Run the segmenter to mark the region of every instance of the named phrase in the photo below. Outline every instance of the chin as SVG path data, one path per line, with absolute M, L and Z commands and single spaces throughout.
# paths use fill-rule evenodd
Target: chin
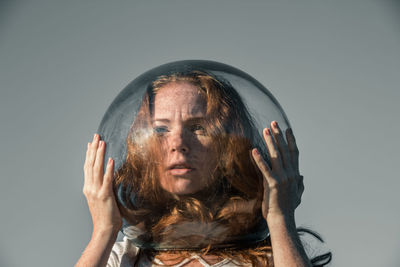
M 169 184 L 168 188 L 163 188 L 167 191 L 173 194 L 180 195 L 186 195 L 193 194 L 203 189 L 199 186 L 193 183 L 194 182 L 190 179 L 184 178 L 174 178 L 173 182 Z

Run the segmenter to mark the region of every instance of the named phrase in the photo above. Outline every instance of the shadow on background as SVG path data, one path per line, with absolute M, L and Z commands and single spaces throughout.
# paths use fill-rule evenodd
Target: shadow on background
M 22 1 L 18 0 L 0 0 L 0 39 L 1 37 L 1 32 L 7 27 L 7 23 L 13 15 L 14 13 L 20 5 Z
M 399 32 L 400 30 L 400 0 L 386 0 L 379 3 L 382 3 L 388 11 L 388 14 L 390 11 L 392 17 L 394 17 L 395 23 L 396 21 L 399 27 L 398 28 Z

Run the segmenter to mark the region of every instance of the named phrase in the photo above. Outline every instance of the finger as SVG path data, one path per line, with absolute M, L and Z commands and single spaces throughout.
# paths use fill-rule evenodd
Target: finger
M 99 186 L 103 183 L 104 169 L 104 160 L 105 142 L 103 141 L 99 141 L 99 145 L 96 153 L 96 157 L 95 162 L 93 168 L 93 170 L 94 184 Z
M 94 136 L 91 144 L 90 144 L 87 161 L 86 171 L 87 177 L 88 175 L 88 180 L 90 183 L 89 185 L 93 184 L 94 179 L 93 174 L 93 166 L 95 161 L 97 150 L 99 138 L 100 137 L 96 134 L 94 134 Z
M 85 167 L 86 171 L 85 172 L 85 176 L 87 176 L 87 180 L 91 185 L 93 182 L 93 167 L 95 159 L 96 151 L 97 149 L 99 136 L 96 134 L 94 134 L 93 138 L 92 143 L 88 143 L 90 144 L 88 150 L 87 156 L 85 162 Z
M 282 173 L 283 167 L 280 153 L 277 148 L 274 140 L 270 130 L 266 127 L 263 132 L 264 139 L 267 147 L 267 148 L 270 158 L 273 172 Z
M 290 170 L 293 168 L 290 157 L 288 146 L 285 141 L 283 137 L 282 132 L 277 122 L 273 121 L 271 124 L 271 128 L 276 144 L 281 156 L 282 164 L 284 169 Z
M 289 128 L 286 132 L 286 136 L 288 143 L 288 147 L 290 155 L 294 170 L 297 175 L 300 175 L 299 168 L 299 152 L 293 132 L 291 128 Z
M 297 190 L 298 201 L 296 207 L 296 208 L 300 205 L 302 196 L 304 191 L 304 185 L 303 181 L 304 177 L 300 175 L 297 177 L 298 181 L 297 179 L 298 191 Z
M 86 166 L 88 162 L 88 158 L 91 144 L 92 143 L 88 142 L 87 147 L 85 159 L 84 166 Z
M 273 177 L 270 167 L 266 163 L 262 157 L 257 149 L 256 148 L 252 150 L 252 156 L 257 166 L 265 178 L 268 183 L 272 182 Z
M 110 193 L 112 190 L 112 185 L 114 170 L 114 162 L 112 158 L 109 158 L 107 164 L 106 171 L 104 175 L 103 187 L 108 191 L 108 189 Z
M 301 198 L 302 195 L 304 191 L 304 177 L 301 175 L 299 175 L 298 180 L 298 190 L 300 198 Z
M 93 167 L 95 161 L 98 145 L 99 141 L 99 137 L 96 133 L 93 138 L 93 140 L 91 144 L 89 149 L 88 166 L 89 169 Z
M 86 185 L 90 182 L 90 178 L 88 174 L 88 160 L 90 152 L 90 148 L 91 144 L 90 141 L 87 145 L 86 156 L 85 155 L 84 170 L 84 185 Z

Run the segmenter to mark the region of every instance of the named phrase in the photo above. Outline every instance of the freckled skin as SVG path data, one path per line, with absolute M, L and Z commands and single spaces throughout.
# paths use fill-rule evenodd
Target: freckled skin
M 211 174 L 215 168 L 216 164 L 216 160 L 211 138 L 207 134 L 201 121 L 195 121 L 194 118 L 205 118 L 206 114 L 206 102 L 198 91 L 197 87 L 189 83 L 183 82 L 171 82 L 158 90 L 155 97 L 153 125 L 157 132 L 163 140 L 162 151 L 163 155 L 158 169 L 160 176 L 160 184 L 162 188 L 174 194 L 181 195 L 195 193 L 204 188 L 210 180 Z M 177 162 L 184 162 L 190 165 L 191 169 L 186 171 L 178 170 L 168 170 L 167 166 Z

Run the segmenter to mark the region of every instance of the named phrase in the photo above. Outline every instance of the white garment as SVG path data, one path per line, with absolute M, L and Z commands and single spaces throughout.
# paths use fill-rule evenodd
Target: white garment
M 154 260 L 155 264 L 154 264 L 146 257 L 142 257 L 139 259 L 136 258 L 139 252 L 139 248 L 135 246 L 124 236 L 123 241 L 117 242 L 114 245 L 107 263 L 107 267 L 130 267 L 134 266 L 136 261 L 138 260 L 136 266 L 141 267 L 161 266 L 165 265 L 163 262 L 157 259 Z M 177 264 L 168 267 L 180 267 L 192 260 L 197 260 L 205 267 L 231 267 L 246 266 L 250 267 L 252 264 L 240 265 L 236 264 L 233 260 L 227 258 L 215 264 L 209 265 L 203 258 L 196 254 L 192 254 L 192 256 L 187 258 L 181 262 Z
M 135 246 L 125 237 L 124 236 L 123 241 L 117 242 L 114 243 L 110 256 L 107 263 L 107 267 L 118 267 L 116 266 L 125 267 L 129 267 L 134 266 L 135 261 L 136 263 L 136 258 L 139 252 L 139 248 Z

